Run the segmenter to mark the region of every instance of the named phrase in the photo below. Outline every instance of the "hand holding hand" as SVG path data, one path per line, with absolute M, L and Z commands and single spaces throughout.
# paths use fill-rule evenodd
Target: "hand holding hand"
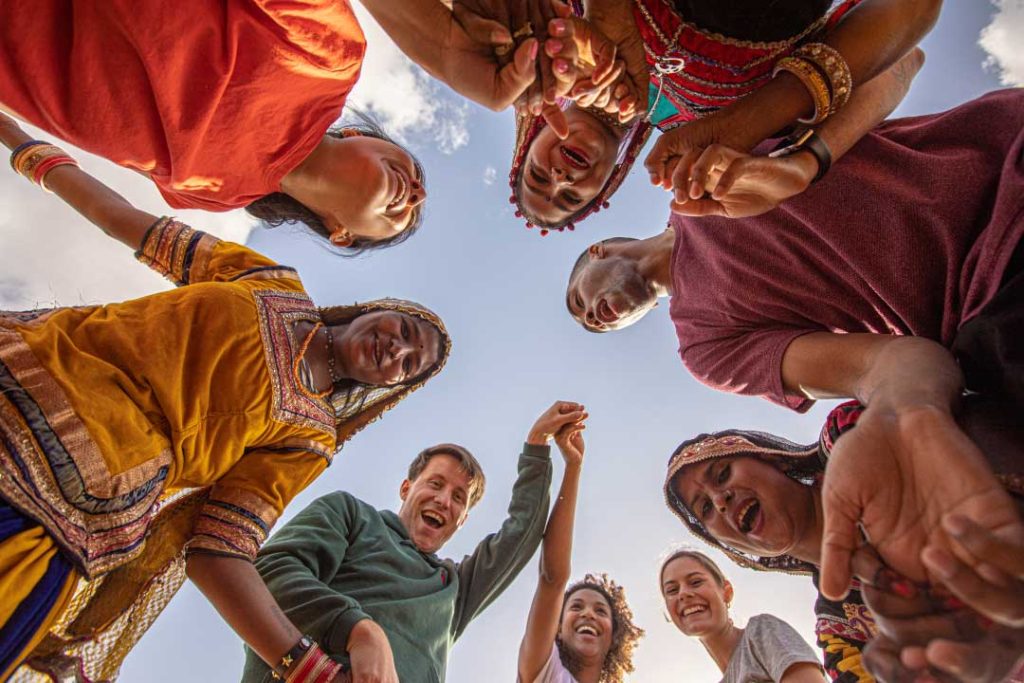
M 681 190 L 685 192 L 691 187 L 690 170 L 707 148 L 713 145 L 720 145 L 742 153 L 747 153 L 763 139 L 759 135 L 751 133 L 750 129 L 733 118 L 729 107 L 662 133 L 658 138 L 645 161 L 645 166 L 650 176 L 651 183 L 667 190 Z
M 582 420 L 565 425 L 555 434 L 554 438 L 567 466 L 580 466 L 583 460 L 585 449 L 582 433 L 586 426 Z
M 713 144 L 703 150 L 691 167 L 682 186 L 674 185 L 676 174 L 681 180 L 683 173 L 675 173 L 669 184 L 674 196 L 671 206 L 672 211 L 683 215 L 696 216 L 714 215 L 736 218 L 760 215 L 775 208 L 784 201 L 806 190 L 817 171 L 817 161 L 811 153 L 803 152 L 784 157 L 753 156 L 719 144 Z
M 968 605 L 992 620 L 1006 626 L 1019 629 L 1024 628 L 1024 529 L 1010 529 L 1005 536 L 994 533 L 964 517 L 948 515 L 943 518 L 943 528 L 952 540 L 955 554 L 938 545 L 926 547 L 921 557 L 930 571 L 949 590 Z M 967 562 L 957 559 L 956 554 L 964 556 Z
M 387 636 L 380 626 L 369 619 L 362 619 L 351 629 L 347 645 L 351 666 L 350 677 L 351 683 L 400 683 L 395 667 L 393 655 Z
M 557 401 L 539 417 L 531 429 L 527 437 L 526 442 L 533 445 L 544 445 L 564 427 L 571 425 L 582 423 L 588 416 L 583 405 L 577 403 L 565 401 Z

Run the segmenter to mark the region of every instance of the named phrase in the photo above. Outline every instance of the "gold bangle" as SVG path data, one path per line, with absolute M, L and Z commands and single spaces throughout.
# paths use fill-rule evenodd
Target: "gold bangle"
M 827 44 L 821 43 L 808 43 L 795 50 L 793 55 L 811 61 L 828 80 L 831 94 L 831 104 L 830 113 L 834 113 L 844 106 L 849 99 L 853 89 L 852 76 L 848 64 L 842 54 Z
M 783 71 L 790 73 L 800 80 L 810 95 L 814 104 L 815 110 L 812 118 L 799 118 L 798 122 L 810 125 L 816 125 L 827 118 L 831 110 L 831 98 L 825 78 L 819 73 L 817 67 L 804 58 L 791 56 L 782 59 L 777 62 L 772 73 L 773 78 Z

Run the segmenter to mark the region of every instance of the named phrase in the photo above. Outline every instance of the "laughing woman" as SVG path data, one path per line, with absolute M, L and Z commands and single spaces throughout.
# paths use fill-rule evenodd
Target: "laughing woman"
M 729 613 L 734 594 L 732 586 L 715 563 L 703 553 L 690 550 L 680 550 L 673 553 L 663 562 L 660 573 L 660 589 L 670 618 L 679 631 L 688 636 L 698 638 L 723 674 L 722 683 L 823 683 L 823 673 L 813 650 L 789 624 L 771 615 L 763 614 L 752 617 L 744 629 L 735 626 Z
M 543 444 L 553 436 L 566 462 L 562 483 L 544 534 L 539 579 L 519 653 L 517 680 L 521 683 L 622 683 L 625 675 L 633 670 L 632 655 L 637 642 L 643 635 L 643 630 L 635 625 L 622 588 L 606 577 L 590 575 L 566 588 L 571 572 L 572 539 L 579 480 L 584 451 L 582 432 L 585 414 L 581 405 L 562 403 L 560 412 L 545 422 L 543 417 L 535 426 L 527 442 Z
M 402 242 L 418 227 L 425 191 L 419 167 L 408 151 L 363 126 L 328 131 L 340 116 L 360 73 L 367 44 L 349 0 L 236 1 L 222 0 L 106 0 L 102 2 L 38 1 L 0 3 L 0 108 L 76 146 L 150 177 L 171 207 L 222 211 L 242 207 L 274 224 L 301 221 L 335 246 L 363 249 Z M 533 78 L 531 51 L 537 42 L 521 45 L 512 64 L 499 72 L 489 45 L 480 50 L 454 23 L 450 11 L 435 0 L 395 3 L 390 0 L 363 0 L 363 5 L 411 58 L 460 93 L 492 109 L 506 106 Z
M 827 462 L 838 439 L 855 429 L 865 408 L 857 402 L 847 402 L 830 412 L 818 444 L 800 445 L 773 435 L 755 431 L 731 430 L 702 435 L 681 444 L 670 458 L 664 489 L 666 503 L 694 534 L 726 554 L 740 566 L 759 570 L 811 575 L 817 586 L 823 541 L 822 487 Z M 820 595 L 815 604 L 817 638 L 829 677 L 838 683 L 867 683 L 874 680 L 867 667 L 879 664 L 877 648 L 871 657 L 862 654 L 878 633 L 875 616 L 861 594 L 874 589 L 855 580 L 846 596 L 837 602 Z M 982 448 L 994 473 L 1004 488 L 1008 513 L 1024 514 L 1024 484 L 1019 457 L 1024 431 L 1014 410 L 975 394 L 965 400 L 959 418 L 962 427 Z M 929 615 L 933 623 L 948 619 L 957 640 L 973 641 L 978 648 L 987 648 L 982 658 L 1004 673 L 1010 670 L 1024 646 L 1024 630 L 1009 623 L 995 628 L 975 623 L 974 614 L 959 607 L 937 609 Z M 886 570 L 871 577 L 877 588 L 903 595 L 927 592 Z M 938 493 L 919 516 L 942 515 L 948 512 L 951 500 Z M 876 515 L 896 515 L 895 511 L 878 509 Z M 993 491 L 989 497 L 998 498 L 1003 493 Z M 914 612 L 904 611 L 904 621 Z
M 291 681 L 311 680 L 285 670 L 303 636 L 280 612 L 250 561 L 289 501 L 324 471 L 344 442 L 439 372 L 449 352 L 449 340 L 440 319 L 419 305 L 391 299 L 320 309 L 309 299 L 296 272 L 244 247 L 143 212 L 77 168 L 66 155 L 50 150 L 37 171 L 47 187 L 111 236 L 135 250 L 138 259 L 177 284 L 177 289 L 121 303 L 0 314 L 0 673 L 2 681 L 31 655 L 30 667 L 53 672 L 75 668 L 93 681 L 114 677 L 121 658 L 175 592 L 184 570 L 233 628 L 259 655 Z M 313 644 L 303 656 L 335 674 L 338 668 Z

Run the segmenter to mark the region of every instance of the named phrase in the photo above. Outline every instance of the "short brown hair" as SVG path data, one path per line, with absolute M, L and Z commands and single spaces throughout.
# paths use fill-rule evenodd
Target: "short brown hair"
M 438 455 L 448 455 L 458 460 L 463 471 L 470 476 L 469 499 L 469 507 L 472 508 L 483 497 L 486 481 L 482 467 L 475 457 L 464 447 L 451 443 L 442 443 L 425 449 L 418 454 L 410 464 L 407 477 L 409 481 L 414 481 L 423 471 L 431 459 Z

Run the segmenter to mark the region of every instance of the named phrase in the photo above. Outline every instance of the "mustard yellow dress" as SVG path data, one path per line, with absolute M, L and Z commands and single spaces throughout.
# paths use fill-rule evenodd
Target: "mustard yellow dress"
M 337 446 L 336 414 L 329 401 L 299 389 L 292 367 L 301 342 L 291 333 L 293 322 L 321 320 L 294 270 L 279 265 L 239 244 L 227 243 L 165 217 L 151 227 L 136 257 L 180 285 L 179 289 L 116 304 L 0 314 L 0 500 L 39 525 L 0 543 L 0 627 L 5 623 L 58 551 L 74 566 L 46 622 L 55 619 L 78 577 L 93 578 L 131 561 L 144 548 L 148 528 L 163 499 L 182 489 L 209 488 L 186 545 L 189 552 L 207 552 L 252 559 L 286 504 L 328 466 Z M 47 629 L 41 627 L 26 652 Z

